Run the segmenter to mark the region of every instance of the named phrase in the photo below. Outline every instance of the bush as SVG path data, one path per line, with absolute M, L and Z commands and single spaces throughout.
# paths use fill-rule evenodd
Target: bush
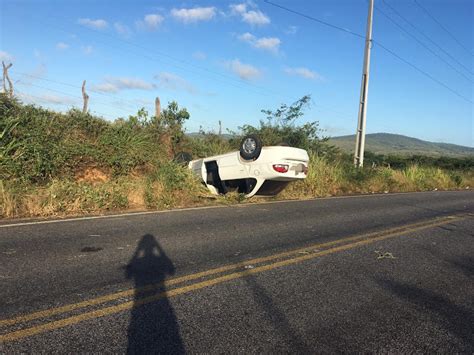
M 282 143 L 288 144 L 289 146 L 301 148 L 322 155 L 335 155 L 339 151 L 334 147 L 327 144 L 328 137 L 322 137 L 323 130 L 319 129 L 319 122 L 315 121 L 297 125 L 297 120 L 304 115 L 304 111 L 309 105 L 311 99 L 310 95 L 306 95 L 289 106 L 282 104 L 276 111 L 268 110 L 260 111 L 266 115 L 266 120 L 261 120 L 258 127 L 250 125 L 246 125 L 239 127 L 240 131 L 230 142 L 236 149 L 242 137 L 249 134 L 257 134 L 262 140 L 265 145 L 278 145 Z
M 460 159 L 446 158 L 383 156 L 366 153 L 366 166 L 362 169 L 354 169 L 352 157 L 328 145 L 316 121 L 297 126 L 297 121 L 303 114 L 311 99 L 307 95 L 290 106 L 282 105 L 275 111 L 263 110 L 267 118 L 257 126 L 244 125 L 238 134 L 228 139 L 210 132 L 202 132 L 197 136 L 191 137 L 184 135 L 183 124 L 190 114 L 175 102 L 169 103 L 159 119 L 152 117 L 142 108 L 136 115 L 110 122 L 74 109 L 62 114 L 31 105 L 25 105 L 0 93 L 0 217 L 43 216 L 72 214 L 121 209 L 169 208 L 206 203 L 199 197 L 208 192 L 190 170 L 169 159 L 174 152 L 189 151 L 195 158 L 225 153 L 237 149 L 242 135 L 253 133 L 260 135 L 266 145 L 283 143 L 308 150 L 310 157 L 308 177 L 303 181 L 290 184 L 279 198 L 306 198 L 350 193 L 462 188 L 474 185 L 474 166 L 472 157 Z M 231 194 L 217 199 L 217 203 L 240 203 L 244 198 L 242 194 Z

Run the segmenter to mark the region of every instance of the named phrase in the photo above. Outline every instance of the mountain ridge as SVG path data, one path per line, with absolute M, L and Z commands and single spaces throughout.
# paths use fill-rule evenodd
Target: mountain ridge
M 398 134 L 386 133 L 373 133 L 366 136 L 365 150 L 376 154 L 411 155 L 424 155 L 436 157 L 444 156 L 457 157 L 474 156 L 474 148 L 465 146 L 448 143 L 431 142 L 420 139 Z M 346 136 L 331 137 L 328 142 L 347 152 L 354 152 L 355 139 L 355 135 L 344 135 Z

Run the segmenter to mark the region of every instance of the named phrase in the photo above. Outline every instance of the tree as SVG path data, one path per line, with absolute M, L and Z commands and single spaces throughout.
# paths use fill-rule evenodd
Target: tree
M 151 124 L 157 131 L 161 142 L 164 145 L 168 155 L 172 157 L 176 151 L 177 146 L 182 141 L 184 134 L 183 125 L 185 121 L 189 119 L 190 115 L 186 108 L 180 108 L 176 101 L 171 101 L 165 109 L 163 109 L 159 117 L 153 117 Z
M 312 96 L 306 95 L 290 105 L 282 104 L 277 110 L 261 110 L 262 113 L 266 115 L 266 120 L 260 120 L 259 128 L 251 125 L 245 125 L 240 128 L 242 135 L 252 134 L 256 134 L 260 136 L 265 145 L 276 145 L 285 143 L 291 146 L 321 152 L 326 152 L 330 147 L 324 143 L 328 138 L 322 136 L 323 130 L 319 129 L 319 121 L 308 122 L 298 126 L 296 120 L 305 115 L 305 111 L 308 107 Z

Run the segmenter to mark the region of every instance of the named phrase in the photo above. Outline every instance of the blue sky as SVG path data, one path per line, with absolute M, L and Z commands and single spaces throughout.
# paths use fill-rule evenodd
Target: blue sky
M 90 99 L 90 110 L 110 119 L 127 116 L 143 106 L 153 113 L 154 97 L 159 96 L 163 105 L 174 99 L 192 113 L 186 130 L 196 132 L 201 125 L 205 130 L 217 130 L 219 119 L 225 128 L 233 129 L 244 124 L 256 124 L 263 116 L 259 110 L 275 108 L 282 103 L 290 103 L 306 94 L 312 94 L 312 105 L 301 122 L 318 120 L 328 135 L 354 134 L 356 128 L 364 43 L 363 39 L 309 20 L 260 1 L 44 1 L 0 0 L 0 55 L 2 60 L 14 62 L 10 72 L 20 99 L 64 111 L 72 106 L 81 107 L 80 83 L 86 78 Z M 399 133 L 423 139 L 474 146 L 473 109 L 473 39 L 474 3 L 470 0 L 416 0 L 455 36 L 456 41 L 435 22 L 412 0 L 375 0 L 375 5 L 446 61 L 449 65 L 404 33 L 377 9 L 374 14 L 374 39 L 460 94 L 464 99 L 410 67 L 374 44 L 372 54 L 367 121 L 367 133 L 384 132 Z M 364 0 L 297 1 L 273 0 L 274 2 L 359 34 L 365 34 L 368 1 Z M 449 57 L 401 19 L 387 4 L 391 6 L 448 53 Z

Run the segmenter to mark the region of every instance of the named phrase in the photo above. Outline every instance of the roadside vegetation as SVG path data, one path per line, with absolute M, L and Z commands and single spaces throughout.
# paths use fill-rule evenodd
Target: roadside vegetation
M 463 189 L 474 186 L 474 158 L 442 158 L 366 155 L 366 166 L 362 169 L 354 169 L 351 157 L 328 143 L 316 122 L 297 124 L 311 100 L 307 95 L 291 105 L 282 105 L 276 110 L 261 110 L 265 117 L 257 126 L 245 125 L 225 138 L 209 131 L 191 136 L 185 134 L 183 126 L 189 115 L 188 111 L 171 101 L 158 118 L 150 115 L 142 108 L 136 115 L 118 119 L 112 122 L 73 109 L 66 113 L 60 113 L 7 98 L 4 94 L 0 94 L 0 217 L 18 217 L 49 216 L 127 210 L 162 209 L 211 204 L 228 204 L 242 202 L 243 196 L 232 194 L 215 198 L 211 196 L 197 178 L 184 165 L 172 158 L 181 152 L 189 152 L 195 158 L 236 150 L 242 136 L 251 133 L 257 133 L 266 145 L 283 143 L 308 150 L 310 157 L 309 175 L 305 181 L 290 184 L 277 198 L 308 198 L 346 194 L 454 189 Z

